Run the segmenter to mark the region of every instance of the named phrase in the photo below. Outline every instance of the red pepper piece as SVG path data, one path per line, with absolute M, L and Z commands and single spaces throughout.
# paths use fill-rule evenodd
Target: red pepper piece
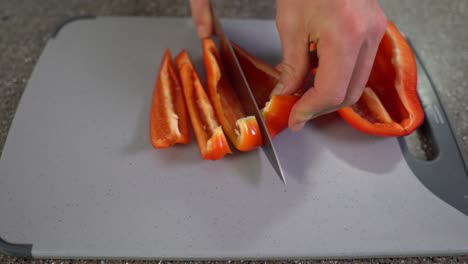
M 288 127 L 289 114 L 291 110 L 295 103 L 299 100 L 299 96 L 293 95 L 274 95 L 266 104 L 262 111 L 263 112 L 263 116 L 271 137 L 274 137 Z
M 254 149 L 263 144 L 258 125 L 255 116 L 246 116 L 245 112 L 234 89 L 231 84 L 224 69 L 216 46 L 212 39 L 208 38 L 202 41 L 203 51 L 203 59 L 206 72 L 208 93 L 213 104 L 215 112 L 225 132 L 230 140 L 237 149 L 241 151 L 248 151 Z
M 201 83 L 198 75 L 194 68 L 191 60 L 187 52 L 184 50 L 176 57 L 176 61 L 182 81 L 183 91 L 195 136 L 197 141 L 202 158 L 208 160 L 215 160 L 220 159 L 231 152 L 229 144 L 214 112 L 213 107 Z
M 187 144 L 190 138 L 189 133 L 188 120 L 188 116 L 183 95 L 182 89 L 179 78 L 174 68 L 170 51 L 167 49 L 161 62 L 160 68 L 154 90 L 152 100 L 152 106 L 150 116 L 150 135 L 152 145 L 156 148 L 166 148 L 178 143 L 183 144 Z
M 288 121 L 290 112 L 294 104 L 301 98 L 299 93 L 292 95 L 276 95 L 270 98 L 270 94 L 280 79 L 280 72 L 266 63 L 260 60 L 236 44 L 232 43 L 233 48 L 235 52 L 248 82 L 252 89 L 253 94 L 260 109 L 262 109 L 263 116 L 271 137 L 274 137 L 288 127 Z
M 367 84 L 363 94 L 356 104 L 339 109 L 338 112 L 343 119 L 353 127 L 361 131 L 372 135 L 381 136 L 405 136 L 416 130 L 422 123 L 424 119 L 424 113 L 421 106 L 417 92 L 417 68 L 413 52 L 405 39 L 396 27 L 392 22 L 388 22 L 387 30 L 379 46 L 371 73 Z

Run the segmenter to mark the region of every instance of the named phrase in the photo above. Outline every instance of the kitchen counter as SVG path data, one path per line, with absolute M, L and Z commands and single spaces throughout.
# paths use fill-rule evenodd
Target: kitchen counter
M 0 155 L 20 98 L 30 75 L 51 33 L 65 20 L 72 17 L 82 15 L 113 16 L 186 16 L 191 15 L 187 0 L 96 0 L 0 0 Z M 468 34 L 466 28 L 468 24 L 468 0 L 415 0 L 411 1 L 401 0 L 384 0 L 380 2 L 388 18 L 394 22 L 403 32 L 409 36 L 423 59 L 444 105 L 456 135 L 461 139 L 463 152 L 468 155 Z M 225 17 L 274 19 L 275 14 L 274 0 L 237 0 L 220 2 L 222 16 Z M 447 263 L 468 263 L 468 257 L 439 257 L 435 258 L 413 258 L 362 260 L 350 260 L 354 263 Z M 28 259 L 9 257 L 0 255 L 0 263 L 28 263 Z M 36 260 L 35 263 L 54 263 L 60 260 Z M 334 261 L 316 262 L 312 261 L 308 263 L 337 263 Z M 89 260 L 78 263 L 101 263 Z M 109 263 L 122 263 L 119 261 L 109 261 Z M 70 261 L 59 261 L 66 263 Z

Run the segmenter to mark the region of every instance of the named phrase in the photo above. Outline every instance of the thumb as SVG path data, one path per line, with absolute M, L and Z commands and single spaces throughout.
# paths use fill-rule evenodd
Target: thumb
M 290 19 L 287 21 L 277 21 L 279 34 L 282 47 L 282 61 L 277 67 L 280 72 L 280 80 L 276 87 L 273 89 L 272 94 L 291 94 L 300 89 L 307 75 L 309 66 L 309 60 L 308 39 L 307 35 L 296 22 L 298 20 Z

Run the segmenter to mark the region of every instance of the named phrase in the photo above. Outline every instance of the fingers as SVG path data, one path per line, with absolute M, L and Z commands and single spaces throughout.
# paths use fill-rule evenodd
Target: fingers
M 367 82 L 369 78 L 372 66 L 374 61 L 376 50 L 373 46 L 371 46 L 366 42 L 361 48 L 354 69 L 348 88 L 344 101 L 337 107 L 343 107 L 351 105 L 357 102 L 361 96 Z
M 369 79 L 379 44 L 385 32 L 386 24 L 386 18 L 382 18 L 380 19 L 376 19 L 380 25 L 376 25 L 372 34 L 368 34 L 369 37 L 364 40 L 361 47 L 359 54 L 348 89 L 345 99 L 341 106 L 348 106 L 353 104 L 357 102 L 362 95 L 364 89 Z
M 347 94 L 348 87 L 350 83 L 359 53 L 361 42 L 357 41 L 354 43 L 346 42 L 334 39 L 334 35 L 325 35 L 318 43 L 318 50 L 319 64 L 315 80 L 315 86 L 307 91 L 295 105 L 291 111 L 289 121 L 289 126 L 291 130 L 296 131 L 302 128 L 307 121 L 322 114 L 331 112 L 336 110 L 345 102 Z
M 304 24 L 301 19 L 296 19 L 298 15 L 294 10 L 298 10 L 293 6 L 298 3 L 285 0 L 277 0 L 277 14 L 276 21 L 282 47 L 282 62 L 277 67 L 281 73 L 280 77 L 280 81 L 271 94 L 290 94 L 301 88 L 304 80 L 307 75 L 309 67 L 308 46 L 308 35 L 304 28 Z
M 212 33 L 212 22 L 210 4 L 210 0 L 190 0 L 191 14 L 192 12 L 192 18 L 196 27 L 199 38 L 203 38 L 210 37 Z
M 318 49 L 319 65 L 315 79 L 315 86 L 307 91 L 290 112 L 289 126 L 291 130 L 296 131 L 302 128 L 307 121 L 318 116 L 332 112 L 342 107 L 348 106 L 357 102 L 361 96 L 370 75 L 379 44 L 385 32 L 386 24 L 386 19 L 381 13 L 381 17 L 377 19 L 371 32 L 364 30 L 357 30 L 351 33 L 347 37 L 345 34 L 337 35 L 344 39 L 334 39 L 335 34 L 325 35 L 318 44 L 317 49 Z
M 313 88 L 309 89 L 294 106 L 291 111 L 289 121 L 289 128 L 294 131 L 300 129 L 305 122 L 315 117 L 355 103 L 361 96 L 370 74 L 378 47 L 386 27 L 386 19 L 377 1 L 354 1 L 345 3 L 339 0 L 308 1 L 304 0 L 277 0 L 277 16 L 276 20 L 283 51 L 283 60 L 279 67 L 281 77 L 279 85 L 273 90 L 273 94 L 290 94 L 301 88 L 310 67 L 316 67 L 316 58 L 309 59 L 309 40 L 316 46 L 310 48 L 317 55 L 318 65 Z

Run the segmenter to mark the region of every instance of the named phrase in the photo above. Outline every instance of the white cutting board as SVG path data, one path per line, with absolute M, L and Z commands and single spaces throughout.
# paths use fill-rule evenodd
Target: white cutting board
M 357 132 L 335 115 L 312 122 L 298 133 L 285 132 L 273 140 L 288 180 L 285 187 L 261 150 L 230 156 L 218 161 L 202 161 L 193 137 L 190 145 L 157 151 L 150 146 L 148 124 L 151 98 L 161 58 L 166 47 L 170 48 L 174 56 L 184 48 L 188 50 L 203 78 L 201 47 L 190 18 L 123 18 L 101 17 L 95 19 L 78 20 L 65 25 L 48 43 L 26 88 L 8 136 L 0 162 L 0 243 L 3 253 L 39 257 L 96 257 L 204 259 L 309 258 L 425 255 L 430 254 L 459 254 L 468 252 L 468 179 L 453 138 L 447 137 L 437 162 L 422 162 L 409 157 L 402 141 L 394 138 L 377 138 Z M 274 21 L 244 20 L 222 20 L 227 35 L 250 52 L 271 63 L 279 62 L 281 52 Z M 441 194 L 427 187 L 423 177 L 428 177 L 441 186 L 455 179 L 454 189 Z M 427 116 L 442 121 L 430 126 L 450 131 L 440 106 L 431 104 L 438 114 Z M 451 160 L 455 173 L 450 173 L 439 160 Z

